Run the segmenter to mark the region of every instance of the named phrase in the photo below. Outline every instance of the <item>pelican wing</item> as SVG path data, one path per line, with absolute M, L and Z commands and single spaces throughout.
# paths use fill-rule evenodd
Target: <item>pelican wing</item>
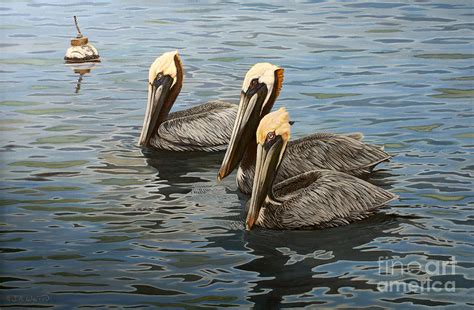
M 170 113 L 169 118 L 158 128 L 158 136 L 160 138 L 155 140 L 155 144 L 160 144 L 161 148 L 177 151 L 216 151 L 225 150 L 229 141 L 238 108 L 237 105 L 220 101 L 213 101 L 186 110 Z
M 316 133 L 296 140 L 290 140 L 289 142 L 275 181 L 277 183 L 292 177 L 315 169 L 324 170 L 331 170 L 342 171 L 355 176 L 370 172 L 372 167 L 379 163 L 390 159 L 391 155 L 387 153 L 379 146 L 362 143 L 363 135 L 359 133 L 354 133 L 345 135 L 341 135 L 328 133 Z M 239 188 L 243 193 L 250 194 L 252 189 L 255 164 L 248 164 L 243 168 L 238 170 L 237 181 Z
M 290 228 L 317 227 L 322 228 L 343 225 L 366 217 L 374 212 L 378 208 L 397 198 L 397 196 L 383 189 L 350 175 L 336 171 L 320 170 L 314 170 L 276 184 L 274 188 L 275 195 L 284 202 L 279 206 L 268 206 L 274 210 L 273 222 L 281 228 Z M 271 219 L 270 212 L 265 212 L 265 215 L 269 215 L 267 221 Z
M 346 172 L 350 174 L 358 174 L 359 171 L 370 171 L 370 168 L 381 162 L 391 159 L 391 155 L 383 151 L 380 146 L 363 143 L 360 139 L 354 139 L 352 136 L 327 133 L 316 133 L 306 137 L 295 140 L 289 142 L 288 148 L 280 169 L 280 180 L 308 171 L 316 169 L 326 169 Z

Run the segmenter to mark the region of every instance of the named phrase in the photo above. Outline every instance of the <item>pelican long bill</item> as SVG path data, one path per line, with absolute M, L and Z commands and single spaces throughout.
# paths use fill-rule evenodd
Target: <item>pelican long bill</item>
M 260 113 L 268 91 L 265 84 L 261 84 L 254 88 L 249 88 L 247 92 L 242 91 L 237 115 L 233 130 L 227 150 L 218 174 L 218 179 L 222 179 L 231 173 L 239 163 L 243 156 L 246 150 L 245 146 L 254 138 L 255 132 L 260 120 Z
M 284 142 L 281 136 L 277 136 L 272 140 L 267 141 L 263 144 L 257 144 L 257 152 L 256 167 L 251 199 L 250 205 L 246 221 L 246 229 L 250 231 L 258 217 L 261 207 L 266 199 L 276 200 L 273 196 L 272 187 L 278 168 L 282 152 L 284 152 Z
M 149 84 L 148 89 L 148 99 L 144 122 L 139 140 L 139 144 L 144 146 L 147 145 L 156 128 L 160 123 L 160 116 L 164 114 L 160 112 L 162 111 L 164 104 L 167 99 L 169 93 L 173 83 L 173 78 L 168 75 L 160 75 L 153 81 L 155 82 Z

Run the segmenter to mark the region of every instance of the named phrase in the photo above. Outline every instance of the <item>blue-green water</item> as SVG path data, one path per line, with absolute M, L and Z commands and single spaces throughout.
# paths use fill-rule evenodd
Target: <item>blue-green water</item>
M 474 306 L 473 165 L 474 11 L 472 1 L 444 1 L 356 2 L 338 1 L 251 3 L 222 2 L 197 5 L 193 2 L 99 1 L 69 3 L 46 1 L 3 1 L 0 6 L 1 173 L 1 306 L 72 308 L 78 306 L 97 308 L 110 306 L 184 308 L 252 307 L 263 308 L 316 306 L 330 308 L 380 307 L 404 309 L 408 307 L 445 306 L 458 309 Z M 243 230 L 242 206 L 247 199 L 237 191 L 233 175 L 217 185 L 215 178 L 223 154 L 183 154 L 143 152 L 137 145 L 146 103 L 148 66 L 162 52 L 179 49 L 185 68 L 185 83 L 174 109 L 183 109 L 215 98 L 237 102 L 243 77 L 253 63 L 267 61 L 285 67 L 285 84 L 275 107 L 286 106 L 293 121 L 293 138 L 317 131 L 347 132 L 362 131 L 369 142 L 382 144 L 396 157 L 373 176 L 372 181 L 400 195 L 401 199 L 372 218 L 344 227 L 319 231 L 287 232 L 256 230 L 249 233 Z M 82 77 L 61 60 L 75 32 L 71 16 L 78 15 L 81 28 L 100 52 L 103 61 Z M 385 281 L 415 281 L 424 288 L 383 290 Z M 453 259 L 457 260 L 444 270 L 438 267 Z

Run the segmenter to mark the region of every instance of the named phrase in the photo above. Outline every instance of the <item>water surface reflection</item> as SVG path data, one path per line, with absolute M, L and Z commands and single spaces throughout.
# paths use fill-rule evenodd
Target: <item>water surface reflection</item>
M 473 87 L 471 2 L 458 0 L 445 5 L 434 1 L 406 3 L 323 1 L 315 3 L 216 3 L 191 6 L 186 2 L 155 5 L 147 1 L 107 1 L 70 4 L 50 0 L 42 2 L 6 2 L 1 5 L 0 101 L 1 203 L 1 281 L 0 300 L 2 307 L 85 307 L 192 308 L 313 306 L 359 308 L 387 307 L 403 309 L 414 306 L 472 307 L 474 268 L 473 261 L 472 157 L 472 103 Z M 269 61 L 285 68 L 285 84 L 275 108 L 286 106 L 295 122 L 292 135 L 297 138 L 314 131 L 363 132 L 368 142 L 380 144 L 397 156 L 373 175 L 371 181 L 400 195 L 401 199 L 376 216 L 350 226 L 318 231 L 285 232 L 256 230 L 248 233 L 243 230 L 243 207 L 247 198 L 237 191 L 233 175 L 218 184 L 215 177 L 223 154 L 181 154 L 141 150 L 137 145 L 146 103 L 148 66 L 161 53 L 179 48 L 185 68 L 185 83 L 174 109 L 183 109 L 214 99 L 238 102 L 243 75 L 254 62 Z M 457 259 L 456 274 L 433 276 L 431 280 L 456 281 L 456 292 L 380 292 L 377 285 L 384 280 L 421 281 L 427 274 L 381 275 L 378 258 L 425 264 L 451 260 L 452 255 Z M 90 68 L 65 66 L 62 60 L 74 27 L 69 23 L 72 15 L 78 15 L 84 31 L 101 52 L 102 63 Z

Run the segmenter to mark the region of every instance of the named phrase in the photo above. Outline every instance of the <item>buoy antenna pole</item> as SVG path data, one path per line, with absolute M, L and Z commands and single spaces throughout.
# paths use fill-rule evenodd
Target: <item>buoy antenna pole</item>
M 77 17 L 76 16 L 72 17 L 74 18 L 74 22 L 78 33 L 77 38 L 82 38 L 83 36 L 81 32 L 77 21 Z

